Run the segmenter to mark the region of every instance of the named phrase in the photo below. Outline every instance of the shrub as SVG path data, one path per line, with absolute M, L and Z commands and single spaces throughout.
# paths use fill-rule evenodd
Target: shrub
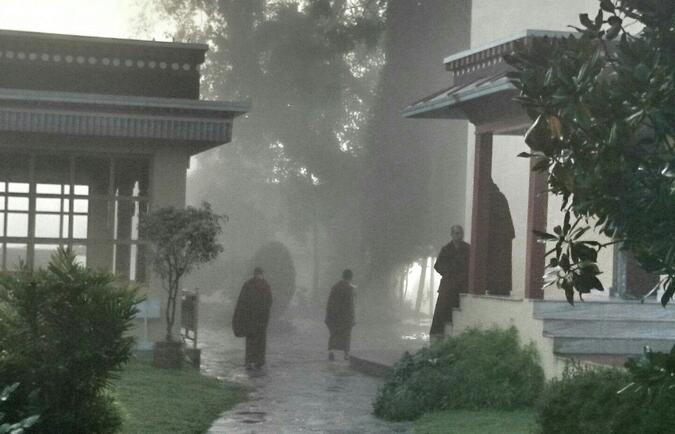
M 53 257 L 47 270 L 39 270 L 32 273 L 25 270 L 0 278 L 0 379 L 10 378 L 20 383 L 7 413 L 12 419 L 16 416 L 23 417 L 21 410 L 27 408 L 41 416 L 34 430 L 41 433 L 111 433 L 117 431 L 121 423 L 119 412 L 106 391 L 107 387 L 130 357 L 134 340 L 127 335 L 139 301 L 135 289 L 117 285 L 114 276 L 108 273 L 92 271 L 76 263 L 73 251 L 60 249 Z
M 663 390 L 659 395 L 650 396 L 638 390 L 625 390 L 626 386 L 632 382 L 634 376 L 627 371 L 614 368 L 590 368 L 572 364 L 566 368 L 562 378 L 553 380 L 547 386 L 537 409 L 538 418 L 543 434 L 659 434 L 673 431 L 675 424 L 675 417 L 670 407 L 675 395 L 672 391 Z
M 413 355 L 407 353 L 395 366 L 378 393 L 374 406 L 375 414 L 380 417 L 392 420 L 412 420 L 429 411 L 447 409 L 499 409 L 508 410 L 530 406 L 540 394 L 544 384 L 544 375 L 535 349 L 531 345 L 521 346 L 516 329 L 512 329 L 469 330 L 457 337 L 451 337 L 419 351 Z
M 5 419 L 5 414 L 1 410 L 0 412 L 0 434 L 19 434 L 34 425 L 38 421 L 39 417 L 38 415 L 29 416 L 15 423 L 7 422 Z M 2 404 L 8 402 L 13 392 L 17 389 L 19 385 L 17 382 L 9 386 L 0 389 L 0 410 L 4 408 Z

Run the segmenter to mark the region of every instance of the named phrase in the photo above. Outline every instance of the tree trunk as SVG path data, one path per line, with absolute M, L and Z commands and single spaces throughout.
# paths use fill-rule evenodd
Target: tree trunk
M 427 258 L 424 258 L 419 261 L 421 268 L 420 279 L 419 279 L 417 295 L 416 294 L 415 312 L 415 316 L 419 317 L 423 299 L 426 279 L 427 265 Z
M 429 298 L 429 315 L 433 317 L 434 307 L 434 293 L 436 289 L 435 286 L 435 276 L 436 272 L 433 268 L 433 262 L 434 262 L 433 258 L 429 258 L 430 275 Z

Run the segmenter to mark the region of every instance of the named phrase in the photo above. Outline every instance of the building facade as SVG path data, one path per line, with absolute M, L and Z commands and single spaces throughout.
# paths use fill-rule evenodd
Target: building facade
M 168 206 L 185 207 L 186 172 L 191 155 L 231 141 L 233 119 L 247 111 L 247 104 L 199 100 L 200 66 L 205 60 L 206 45 L 101 38 L 0 30 L 0 265 L 3 271 L 12 271 L 20 262 L 33 269 L 45 266 L 58 246 L 72 246 L 80 262 L 91 268 L 112 271 L 125 281 L 136 282 L 145 290 L 155 318 L 160 317 L 158 309 L 165 297 L 160 283 L 148 267 L 144 254 L 146 247 L 138 233 L 139 218 L 153 208 Z M 150 327 L 150 337 L 160 337 L 159 332 Z

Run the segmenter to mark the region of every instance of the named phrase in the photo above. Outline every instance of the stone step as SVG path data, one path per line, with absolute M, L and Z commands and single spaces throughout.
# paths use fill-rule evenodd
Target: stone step
M 608 338 L 643 339 L 672 339 L 675 343 L 675 323 L 668 321 L 619 320 L 596 320 L 545 319 L 543 322 L 543 330 L 544 336 L 553 337 L 579 337 Z
M 576 303 L 572 306 L 563 301 L 543 301 L 533 303 L 533 316 L 538 319 L 558 319 L 581 320 L 586 319 L 609 320 L 644 321 L 675 322 L 675 306 L 669 304 L 665 309 L 657 302 L 647 302 L 643 304 L 637 301 L 595 302 Z
M 649 346 L 652 350 L 656 351 L 669 352 L 675 343 L 675 339 L 651 339 L 641 338 L 637 339 L 625 338 L 608 338 L 586 337 L 553 337 L 554 349 L 554 354 L 562 356 L 569 357 L 573 355 L 638 355 L 642 353 L 645 346 Z

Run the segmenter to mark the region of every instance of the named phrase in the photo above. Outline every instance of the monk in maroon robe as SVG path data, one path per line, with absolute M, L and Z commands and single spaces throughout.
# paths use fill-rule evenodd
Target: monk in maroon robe
M 237 302 L 233 318 L 233 330 L 236 337 L 246 337 L 245 365 L 248 370 L 255 368 L 259 369 L 265 364 L 266 344 L 266 334 L 272 302 L 271 288 L 264 278 L 262 269 L 256 268 L 254 272 L 254 277 L 246 282 L 243 286 Z
M 452 309 L 459 306 L 459 294 L 468 292 L 469 244 L 463 241 L 464 233 L 462 226 L 456 225 L 451 228 L 451 235 L 452 241 L 442 248 L 435 263 L 434 268 L 442 277 L 438 291 L 438 296 L 434 312 L 430 334 L 434 336 L 443 336 L 445 332 L 445 325 L 452 322 Z
M 354 306 L 354 288 L 352 284 L 353 274 L 351 270 L 344 270 L 341 281 L 334 285 L 330 293 L 327 305 L 325 321 L 330 333 L 328 348 L 329 350 L 329 360 L 334 360 L 334 350 L 344 351 L 344 356 L 345 360 L 349 358 L 349 354 L 351 339 L 351 334 L 355 319 Z
M 509 296 L 512 290 L 512 243 L 515 236 L 515 231 L 507 199 L 494 182 L 492 182 L 490 192 L 490 202 L 487 263 L 488 269 L 486 282 L 488 295 Z

